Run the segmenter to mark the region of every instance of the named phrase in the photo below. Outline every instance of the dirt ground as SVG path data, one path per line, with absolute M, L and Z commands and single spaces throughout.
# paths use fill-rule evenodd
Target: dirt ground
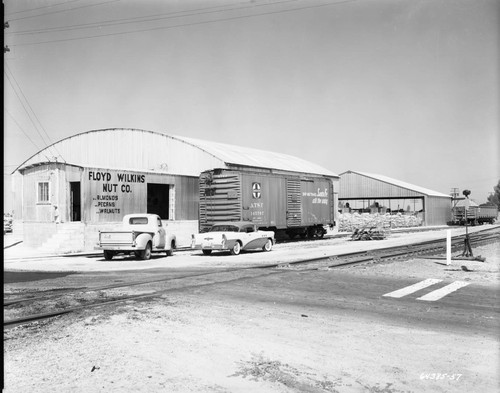
M 425 329 L 406 324 L 392 323 L 367 315 L 353 316 L 340 310 L 316 309 L 310 310 L 292 302 L 286 306 L 269 302 L 255 302 L 242 298 L 229 299 L 209 289 L 194 289 L 188 292 L 168 294 L 154 301 L 131 302 L 113 310 L 92 310 L 73 316 L 4 331 L 4 364 L 5 392 L 279 392 L 360 392 L 387 393 L 410 392 L 496 392 L 500 386 L 498 377 L 500 353 L 498 340 L 487 336 Z M 438 260 L 411 260 L 404 264 L 386 264 L 352 269 L 355 274 L 368 275 L 459 279 L 499 288 L 500 246 L 496 243 L 474 250 L 487 258 L 486 262 L 460 261 L 447 266 Z M 321 272 L 326 280 L 334 271 Z M 469 273 L 462 269 L 463 264 L 468 267 Z

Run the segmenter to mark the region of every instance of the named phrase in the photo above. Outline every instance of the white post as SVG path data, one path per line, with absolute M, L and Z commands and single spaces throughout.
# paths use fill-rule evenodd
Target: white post
M 451 230 L 448 229 L 447 231 L 446 248 L 446 264 L 449 265 L 451 264 Z

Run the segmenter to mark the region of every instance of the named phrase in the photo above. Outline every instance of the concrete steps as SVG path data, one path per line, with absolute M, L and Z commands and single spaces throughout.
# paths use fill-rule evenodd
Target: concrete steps
M 52 253 L 59 254 L 79 252 L 84 251 L 84 224 L 79 222 L 71 222 L 65 223 L 57 224 L 57 230 L 55 234 L 42 244 L 37 250 L 41 253 Z

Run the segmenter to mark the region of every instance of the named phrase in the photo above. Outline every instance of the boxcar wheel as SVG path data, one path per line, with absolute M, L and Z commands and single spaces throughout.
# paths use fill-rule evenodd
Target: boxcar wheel
M 237 255 L 239 254 L 241 250 L 241 246 L 239 242 L 236 242 L 232 248 L 230 252 L 231 252 L 232 255 Z
M 149 260 L 151 257 L 151 243 L 148 242 L 145 249 L 141 252 L 141 259 L 144 260 Z
M 271 251 L 272 247 L 272 243 L 271 239 L 268 239 L 265 245 L 264 245 L 262 249 L 267 252 Z
M 206 255 L 210 255 L 212 252 L 212 250 L 202 250 L 203 254 Z
M 105 260 L 112 260 L 112 259 L 114 255 L 115 254 L 111 251 L 105 250 L 104 252 L 104 256 Z

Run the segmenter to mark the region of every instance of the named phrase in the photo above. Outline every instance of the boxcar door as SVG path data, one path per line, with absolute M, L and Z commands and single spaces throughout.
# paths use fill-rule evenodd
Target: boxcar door
M 289 178 L 286 181 L 287 205 L 286 215 L 287 223 L 287 227 L 300 226 L 302 218 L 301 203 L 301 186 L 299 177 L 295 179 Z

